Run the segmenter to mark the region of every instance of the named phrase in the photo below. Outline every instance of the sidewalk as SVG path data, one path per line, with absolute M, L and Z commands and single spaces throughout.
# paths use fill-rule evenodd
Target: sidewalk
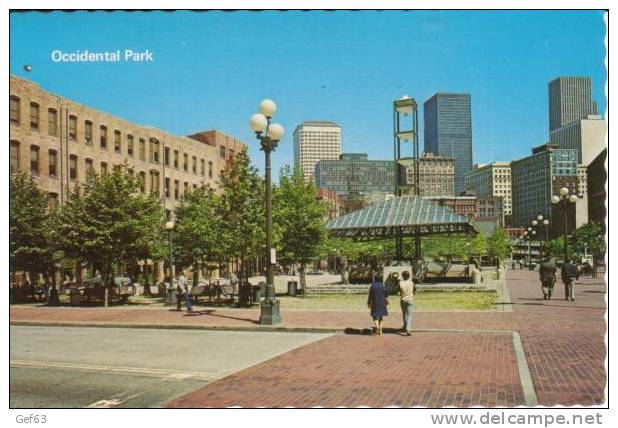
M 410 338 L 390 333 L 401 326 L 400 314 L 393 314 L 385 319 L 386 334 L 379 338 L 355 334 L 337 335 L 306 346 L 218 381 L 169 404 L 176 407 L 261 406 L 352 406 L 359 405 L 382 406 L 463 406 L 486 405 L 490 406 L 543 405 L 598 405 L 604 401 L 605 375 L 604 365 L 605 353 L 605 286 L 602 279 L 581 279 L 576 287 L 576 302 L 564 301 L 562 284 L 557 282 L 552 301 L 543 301 L 537 273 L 528 271 L 508 271 L 507 280 L 513 311 L 475 312 L 418 312 L 414 318 L 415 334 Z M 217 309 L 197 310 L 192 314 L 166 309 L 12 307 L 10 314 L 12 324 L 114 326 L 161 328 L 193 328 L 246 330 L 321 331 L 359 333 L 372 325 L 369 315 L 361 312 L 309 311 L 288 311 L 281 309 L 282 323 L 275 327 L 259 325 L 259 309 Z M 273 385 L 272 395 L 254 394 L 265 380 Z M 267 381 L 263 373 L 271 373 Z

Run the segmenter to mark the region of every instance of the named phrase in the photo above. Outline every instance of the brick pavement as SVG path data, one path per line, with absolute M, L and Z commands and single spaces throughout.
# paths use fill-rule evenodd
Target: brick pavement
M 230 376 L 169 403 L 168 407 L 285 407 L 343 406 L 350 407 L 367 406 L 374 407 L 397 406 L 405 407 L 420 406 L 440 407 L 445 406 L 467 407 L 474 406 L 516 406 L 524 403 L 511 337 L 507 334 L 462 334 L 418 333 L 412 338 L 391 334 L 380 337 L 337 335 L 292 351 L 266 362 Z
M 240 405 L 289 406 L 298 405 L 299 391 L 304 391 L 309 400 L 304 405 L 397 405 L 400 401 L 403 406 L 484 405 L 521 405 L 521 391 L 512 386 L 513 354 L 510 331 L 519 331 L 537 396 L 540 405 L 596 405 L 604 401 L 605 372 L 604 367 L 605 350 L 604 339 L 605 287 L 603 279 L 582 279 L 576 287 L 576 302 L 565 302 L 562 284 L 558 282 L 554 292 L 555 299 L 544 302 L 535 271 L 508 271 L 507 281 L 512 301 L 513 312 L 420 312 L 415 315 L 415 328 L 423 330 L 441 330 L 442 333 L 416 333 L 411 339 L 390 334 L 377 338 L 354 335 L 341 335 L 305 347 L 265 363 L 287 374 L 277 380 L 280 401 L 260 405 L 251 391 L 260 389 L 260 382 L 271 382 L 263 377 L 261 367 L 257 366 L 234 375 L 235 391 L 238 397 L 250 396 Z M 105 324 L 239 328 L 258 328 L 259 310 L 208 309 L 189 315 L 165 309 L 85 308 L 39 308 L 11 306 L 11 322 L 27 321 L 43 323 L 66 322 Z M 370 327 L 369 315 L 361 312 L 305 311 L 286 311 L 282 307 L 283 328 L 326 328 Z M 385 382 L 383 387 L 356 362 L 346 369 L 344 362 L 367 361 L 402 354 L 410 357 L 379 362 L 376 367 L 387 377 L 400 370 L 415 378 L 418 382 Z M 235 401 L 229 395 L 227 380 L 223 379 L 186 398 L 194 406 L 199 407 Z M 479 351 L 487 355 L 486 366 L 493 377 L 464 371 L 468 367 L 475 367 Z M 309 363 L 315 378 L 301 376 L 300 371 L 284 367 L 304 367 Z M 392 328 L 400 327 L 400 315 L 386 317 L 385 327 Z M 359 402 L 358 395 L 368 387 L 381 391 Z M 447 358 L 456 349 L 445 345 L 448 341 L 459 345 L 457 364 Z M 435 361 L 435 370 L 426 378 L 427 361 Z M 332 391 L 326 388 L 320 396 L 320 382 L 332 382 Z M 406 391 L 402 397 L 395 399 L 397 387 Z M 448 379 L 459 376 L 459 385 L 453 385 Z M 451 330 L 478 331 L 472 335 L 468 332 L 447 333 Z M 480 333 L 487 330 L 502 331 L 506 334 Z M 352 383 L 348 378 L 361 378 L 360 384 Z M 181 398 L 172 405 L 181 406 Z M 362 381 L 364 375 L 372 381 Z

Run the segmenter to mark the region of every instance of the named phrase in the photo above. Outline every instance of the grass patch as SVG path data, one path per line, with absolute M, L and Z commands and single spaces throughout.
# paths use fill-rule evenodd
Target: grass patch
M 425 311 L 486 310 L 493 309 L 497 296 L 495 291 L 427 291 L 419 293 L 415 296 L 415 302 L 418 310 Z M 279 297 L 282 310 L 313 310 L 336 311 L 367 311 L 367 296 L 363 294 L 335 294 L 331 295 L 310 295 L 303 297 L 293 297 L 283 296 Z M 389 312 L 400 312 L 399 296 L 390 296 Z

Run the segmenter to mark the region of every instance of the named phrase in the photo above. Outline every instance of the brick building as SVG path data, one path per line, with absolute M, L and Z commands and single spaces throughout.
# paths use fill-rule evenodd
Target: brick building
M 174 208 L 184 193 L 205 182 L 217 190 L 219 176 L 227 161 L 244 148 L 245 144 L 234 138 L 214 130 L 196 133 L 188 137 L 173 135 L 153 127 L 135 124 L 44 90 L 36 83 L 10 75 L 10 169 L 30 171 L 38 184 L 54 200 L 61 204 L 65 202 L 76 183 L 83 182 L 90 169 L 101 175 L 126 161 L 142 179 L 142 191 L 159 195 L 163 206 L 169 210 Z
M 140 178 L 142 192 L 158 195 L 164 208 L 169 212 L 178 204 L 184 194 L 204 183 L 218 190 L 220 173 L 233 156 L 247 146 L 243 142 L 215 130 L 200 132 L 187 137 L 173 135 L 156 128 L 133 123 L 46 91 L 34 82 L 10 75 L 10 168 L 14 170 L 29 171 L 41 189 L 49 195 L 50 203 L 65 203 L 76 184 L 84 181 L 91 170 L 101 175 L 126 162 Z M 142 263 L 144 273 L 154 272 L 155 277 L 162 279 L 162 264 Z M 78 269 L 75 276 L 81 277 Z

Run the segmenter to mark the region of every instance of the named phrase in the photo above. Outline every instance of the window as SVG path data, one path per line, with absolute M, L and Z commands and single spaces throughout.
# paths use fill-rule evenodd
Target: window
M 213 163 L 214 162 L 210 161 L 208 163 L 208 174 L 209 178 L 213 178 Z
M 100 170 L 101 176 L 103 176 L 107 175 L 108 170 L 108 166 L 106 162 L 101 162 L 100 166 Z
M 93 125 L 91 121 L 86 120 L 85 123 L 85 127 L 84 131 L 85 137 L 85 144 L 89 144 L 88 145 L 92 144 L 92 139 Z
M 55 178 L 57 174 L 57 152 L 54 150 L 49 150 L 48 153 L 48 173 L 50 177 Z
M 174 168 L 176 168 L 177 169 L 179 165 L 178 166 L 179 160 L 179 154 L 178 150 L 174 150 Z
M 206 160 L 202 159 L 200 161 L 200 172 L 201 176 L 205 176 L 205 161 Z
M 19 126 L 20 122 L 20 100 L 18 97 L 14 96 L 10 96 L 10 123 L 12 123 L 18 126 Z
M 167 177 L 165 179 L 165 197 L 168 198 L 170 197 L 170 179 L 171 178 Z
M 145 172 L 141 171 L 140 173 L 139 171 L 139 184 L 140 190 L 143 194 L 145 192 L 145 188 L 146 176 Z
M 30 128 L 34 130 L 39 130 L 39 105 L 36 103 L 32 102 L 30 105 Z
M 193 156 L 192 159 L 192 172 L 195 174 L 197 174 L 197 160 L 196 156 Z
M 183 155 L 183 167 L 184 171 L 188 171 L 188 155 L 189 154 L 185 153 Z
M 134 138 L 131 134 L 127 135 L 127 155 L 133 157 L 134 149 Z
M 179 180 L 174 180 L 174 199 L 177 200 L 179 199 Z
M 154 150 L 154 140 L 152 139 L 149 140 L 148 161 L 153 162 L 154 160 L 154 154 L 153 156 Z
M 91 160 L 93 159 L 86 159 L 85 163 L 86 165 L 86 169 L 83 171 L 86 173 L 86 177 L 87 179 L 89 175 L 93 173 L 91 172 L 94 171 L 94 162 Z
M 49 135 L 53 136 L 57 136 L 58 122 L 57 124 L 58 117 L 57 112 L 55 109 L 51 108 L 49 109 L 48 110 L 48 131 Z
M 78 175 L 77 166 L 77 156 L 75 155 L 70 155 L 69 162 L 69 176 L 70 180 L 74 181 L 77 180 L 77 173 Z
M 184 182 L 184 193 L 182 194 L 187 194 L 188 192 L 189 187 L 189 183 L 188 182 Z
M 226 157 L 226 147 L 224 146 L 220 146 L 220 157 L 223 159 L 227 158 Z
M 170 151 L 169 147 L 165 147 L 164 150 L 164 164 L 167 166 L 169 166 L 170 162 L 170 158 L 169 160 L 170 155 Z
M 39 174 L 39 147 L 37 146 L 32 145 L 30 149 L 30 153 L 31 173 L 37 175 Z
M 114 149 L 115 153 L 121 153 L 121 133 L 119 130 L 115 130 L 114 133 Z
M 104 149 L 108 148 L 107 147 L 107 127 L 103 125 L 101 125 L 100 128 L 100 147 Z
M 229 151 L 229 159 L 232 160 L 233 160 L 234 156 L 234 152 L 231 148 Z
M 20 170 L 20 166 L 20 153 L 19 155 L 20 144 L 18 141 L 12 140 L 14 141 L 10 141 L 10 170 L 15 172 Z
M 69 134 L 69 139 L 73 141 L 77 141 L 77 117 L 73 115 L 70 115 L 69 118 L 68 130 Z
M 155 139 L 151 139 L 150 141 L 149 154 L 149 159 L 150 161 L 155 163 L 159 163 L 159 141 Z
M 141 138 L 139 140 L 139 159 L 143 161 L 145 161 L 145 140 Z
M 159 172 L 157 171 L 150 171 L 150 193 L 154 195 L 159 195 L 159 189 L 160 185 L 159 181 Z

